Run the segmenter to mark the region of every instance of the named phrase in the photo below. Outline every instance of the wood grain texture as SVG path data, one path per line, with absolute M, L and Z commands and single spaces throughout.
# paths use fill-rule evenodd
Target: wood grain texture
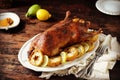
M 39 0 L 35 0 L 35 2 L 30 3 L 26 1 L 25 2 L 24 4 L 20 3 L 17 3 L 20 1 L 24 2 L 24 0 L 19 0 L 18 1 L 18 2 L 16 1 L 13 3 L 17 5 L 13 5 L 11 8 L 5 9 L 0 9 L 0 13 L 3 12 L 7 12 L 9 11 L 14 12 L 18 14 L 21 20 L 20 24 L 15 28 L 7 30 L 0 30 L 0 80 L 40 80 L 44 80 L 46 79 L 41 79 L 37 77 L 42 73 L 40 72 L 35 72 L 31 70 L 27 69 L 22 66 L 18 60 L 18 53 L 23 44 L 28 40 L 37 34 L 42 32 L 49 28 L 50 28 L 50 26 L 56 23 L 61 20 L 65 17 L 65 13 L 68 9 L 69 10 L 72 12 L 71 18 L 72 17 L 76 16 L 86 20 L 88 20 L 92 22 L 92 28 L 97 29 L 102 28 L 105 34 L 110 34 L 113 36 L 117 37 L 119 42 L 120 42 L 120 16 L 112 16 L 104 14 L 100 12 L 96 9 L 95 4 L 96 0 L 91 0 L 87 1 L 83 0 L 75 0 L 74 2 L 70 1 L 56 0 L 50 1 L 52 0 L 45 0 L 43 1 Z M 42 6 L 42 8 L 44 8 L 48 10 L 52 15 L 52 17 L 50 20 L 43 22 L 40 21 L 36 19 L 29 19 L 25 17 L 25 14 L 30 5 L 36 3 L 36 2 Z M 111 69 L 110 72 L 110 76 L 111 80 L 120 80 L 120 75 L 119 77 L 120 71 L 120 61 L 117 61 L 117 63 L 112 71 Z M 51 77 L 49 80 L 78 80 L 75 76 L 71 75 L 67 75 L 69 76 L 60 77 L 56 76 Z

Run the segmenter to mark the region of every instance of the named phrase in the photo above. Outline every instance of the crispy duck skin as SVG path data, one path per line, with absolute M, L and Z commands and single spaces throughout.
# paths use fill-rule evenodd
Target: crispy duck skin
M 54 25 L 50 28 L 44 32 L 40 34 L 34 38 L 31 44 L 31 47 L 29 53 L 32 53 L 33 50 L 36 49 L 41 51 L 44 55 L 48 55 L 49 57 L 54 56 L 58 54 L 59 54 L 59 53 L 62 48 L 67 46 L 70 45 L 81 42 L 81 41 L 85 41 L 88 40 L 88 39 L 96 34 L 100 33 L 100 31 L 90 33 L 89 31 L 88 33 L 88 29 L 90 25 L 85 24 L 78 22 L 80 21 L 75 22 L 71 19 L 68 18 L 68 17 L 70 14 L 69 10 L 68 12 L 67 10 L 65 19 L 61 21 Z

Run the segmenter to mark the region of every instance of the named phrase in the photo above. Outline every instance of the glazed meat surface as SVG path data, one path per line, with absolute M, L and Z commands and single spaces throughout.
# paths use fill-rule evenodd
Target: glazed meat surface
M 51 56 L 55 56 L 55 55 L 59 54 L 60 50 L 65 47 L 73 44 L 78 43 L 82 41 L 84 41 L 88 39 L 90 38 L 88 37 L 92 37 L 95 33 L 89 33 L 88 30 L 89 26 L 85 24 L 78 22 L 80 21 L 74 22 L 73 20 L 66 18 L 62 21 L 61 21 L 54 25 L 50 28 L 44 32 L 40 34 L 34 39 L 33 40 L 31 44 L 30 52 L 35 49 L 39 50 L 45 55 Z M 68 17 L 69 13 L 69 11 L 67 14 Z

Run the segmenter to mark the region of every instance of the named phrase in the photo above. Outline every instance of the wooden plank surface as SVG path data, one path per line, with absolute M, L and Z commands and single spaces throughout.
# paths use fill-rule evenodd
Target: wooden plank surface
M 112 16 L 104 14 L 100 12 L 95 8 L 95 4 L 96 0 L 91 0 L 87 1 L 83 0 L 75 0 L 75 2 L 58 0 L 59 1 L 55 0 L 51 2 L 51 0 L 47 0 L 43 1 L 34 1 L 36 2 L 42 6 L 42 8 L 44 8 L 48 10 L 52 15 L 52 17 L 50 20 L 43 22 L 40 21 L 36 19 L 29 19 L 25 17 L 25 12 L 26 14 L 27 10 L 31 4 L 34 4 L 34 2 L 27 4 L 30 3 L 26 1 L 24 4 L 20 3 L 16 3 L 18 4 L 14 6 L 14 4 L 11 8 L 5 9 L 0 9 L 0 13 L 3 12 L 8 12 L 8 11 L 17 13 L 19 16 L 21 20 L 20 24 L 15 28 L 8 30 L 9 31 L 4 30 L 0 30 L 0 80 L 40 80 L 44 80 L 46 79 L 41 79 L 37 77 L 42 73 L 38 72 L 35 72 L 31 70 L 27 69 L 22 66 L 18 60 L 18 53 L 20 49 L 24 43 L 35 35 L 44 31 L 50 27 L 52 25 L 63 19 L 67 10 L 70 10 L 72 13 L 72 17 L 77 16 L 86 20 L 88 20 L 92 22 L 92 28 L 96 29 L 101 28 L 102 28 L 105 34 L 110 34 L 117 37 L 119 42 L 120 42 L 120 16 Z M 117 63 L 114 68 L 114 69 L 110 71 L 110 76 L 111 80 L 120 80 L 120 75 L 119 77 L 120 71 L 120 61 L 117 61 Z M 71 75 L 67 75 L 69 76 L 60 77 L 56 76 L 51 77 L 50 80 L 78 80 L 75 76 Z M 16 0 L 15 2 L 17 2 Z

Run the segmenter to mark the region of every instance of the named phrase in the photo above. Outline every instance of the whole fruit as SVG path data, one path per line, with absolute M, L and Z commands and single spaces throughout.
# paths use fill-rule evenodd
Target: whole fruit
M 36 16 L 36 14 L 37 10 L 41 8 L 40 5 L 36 4 L 35 4 L 31 6 L 28 10 L 26 14 L 26 17 L 32 17 Z
M 51 16 L 51 14 L 45 9 L 39 9 L 36 14 L 37 19 L 43 21 L 44 21 L 48 20 Z

